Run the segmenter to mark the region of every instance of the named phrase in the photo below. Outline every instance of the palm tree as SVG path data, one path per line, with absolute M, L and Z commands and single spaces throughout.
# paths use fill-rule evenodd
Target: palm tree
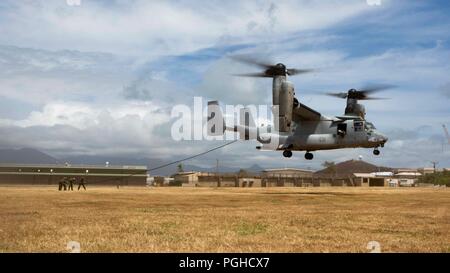
M 333 177 L 335 178 L 336 176 L 336 172 L 337 170 L 335 162 L 331 161 L 326 161 L 321 165 L 324 167 L 328 169 L 333 173 Z
M 183 166 L 181 162 L 177 167 L 178 174 L 179 173 L 185 172 L 184 171 Z

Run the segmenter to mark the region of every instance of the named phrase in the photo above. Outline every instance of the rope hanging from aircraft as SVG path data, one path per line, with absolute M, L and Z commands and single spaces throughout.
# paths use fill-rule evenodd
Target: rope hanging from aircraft
M 201 156 L 209 153 L 214 151 L 225 147 L 234 143 L 238 141 L 239 140 L 234 140 L 222 145 L 198 154 L 179 160 L 162 165 L 154 168 L 149 169 L 148 171 L 152 171 L 156 170 L 161 169 L 168 166 L 185 161 Z
M 146 170 L 146 172 L 152 171 L 164 168 L 171 165 L 189 160 L 206 154 L 225 147 L 234 143 L 238 141 L 239 140 L 234 140 L 221 145 L 216 147 L 195 155 L 165 164 L 157 167 Z M 144 174 L 141 170 L 137 172 L 124 177 L 126 178 L 131 177 L 137 175 Z M 101 183 L 109 181 L 114 179 L 109 178 L 102 180 L 97 182 L 97 183 Z

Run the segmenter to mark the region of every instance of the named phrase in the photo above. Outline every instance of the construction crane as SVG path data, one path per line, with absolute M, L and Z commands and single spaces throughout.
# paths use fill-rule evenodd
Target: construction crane
M 448 140 L 448 144 L 450 144 L 450 135 L 445 124 L 442 125 L 447 139 Z

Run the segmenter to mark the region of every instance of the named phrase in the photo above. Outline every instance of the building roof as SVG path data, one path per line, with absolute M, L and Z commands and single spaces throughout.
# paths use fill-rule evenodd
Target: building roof
M 178 172 L 175 174 L 173 175 L 188 175 L 197 174 L 200 172 L 194 171 L 187 171 L 183 172 Z
M 417 168 L 397 168 L 396 170 L 397 174 L 399 172 L 418 172 L 419 169 Z M 423 168 L 422 170 L 424 170 Z
M 401 173 L 397 173 L 394 175 L 399 176 L 421 176 L 422 174 L 418 172 L 399 172 Z
M 355 173 L 353 174 L 355 177 L 366 178 L 374 178 L 375 176 L 375 174 L 371 173 Z
M 305 172 L 312 173 L 315 171 L 302 169 L 294 168 L 277 168 L 275 169 L 266 169 L 261 172 L 277 172 L 284 171 L 288 171 Z
M 125 170 L 132 169 L 136 169 L 147 170 L 147 166 L 121 165 L 123 166 L 115 165 L 93 165 L 73 164 L 0 164 L 0 168 L 43 168 L 41 169 L 51 168 L 56 169 L 61 168 L 68 169 L 66 168 L 81 169 L 127 169 Z
M 392 172 L 376 172 L 372 173 L 374 176 L 379 177 L 384 177 L 388 176 L 389 177 L 394 175 L 394 173 Z
M 123 177 L 132 175 L 135 176 L 147 176 L 147 166 L 126 166 L 82 165 L 51 164 L 0 164 L 0 175 L 29 175 L 48 176 L 52 175 L 63 176 L 78 176 L 82 175 L 99 176 L 112 176 Z
M 338 163 L 333 166 L 318 171 L 313 174 L 317 177 L 329 177 L 333 176 L 338 177 L 347 177 L 351 176 L 355 173 L 363 173 L 386 172 L 390 172 L 393 170 L 390 168 L 377 166 L 361 160 L 350 160 L 344 162 Z

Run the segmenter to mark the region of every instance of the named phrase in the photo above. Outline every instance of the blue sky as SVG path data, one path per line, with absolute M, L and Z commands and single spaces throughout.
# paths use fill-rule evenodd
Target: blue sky
M 323 91 L 343 91 L 373 83 L 393 84 L 398 87 L 382 94 L 391 100 L 365 103 L 369 119 L 391 139 L 379 158 L 375 158 L 370 150 L 358 149 L 317 152 L 314 162 L 306 162 L 300 152 L 288 161 L 278 153 L 260 153 L 255 150 L 256 143 L 239 143 L 190 162 L 201 166 L 213 166 L 217 157 L 230 166 L 245 166 L 255 164 L 270 167 L 297 167 L 318 169 L 324 160 L 342 161 L 363 156 L 365 160 L 376 164 L 397 166 L 429 166 L 431 161 L 440 161 L 440 167 L 450 167 L 450 145 L 445 145 L 442 124 L 450 125 L 450 4 L 446 1 L 422 1 L 382 0 L 380 6 L 371 6 L 364 0 L 340 1 L 148 1 L 104 1 L 82 0 L 80 6 L 70 6 L 63 0 L 44 1 L 1 1 L 0 7 L 0 148 L 34 147 L 58 157 L 83 154 L 136 157 L 155 157 L 167 160 L 189 155 L 222 144 L 218 142 L 174 142 L 170 137 L 170 128 L 173 122 L 169 112 L 174 104 L 192 105 L 194 95 L 231 104 L 269 104 L 271 83 L 269 79 L 246 79 L 231 77 L 235 73 L 256 71 L 251 67 L 233 62 L 227 56 L 234 54 L 258 54 L 293 67 L 319 68 L 321 72 L 290 78 L 295 83 L 299 100 L 328 116 L 343 113 L 345 102 L 319 95 Z

